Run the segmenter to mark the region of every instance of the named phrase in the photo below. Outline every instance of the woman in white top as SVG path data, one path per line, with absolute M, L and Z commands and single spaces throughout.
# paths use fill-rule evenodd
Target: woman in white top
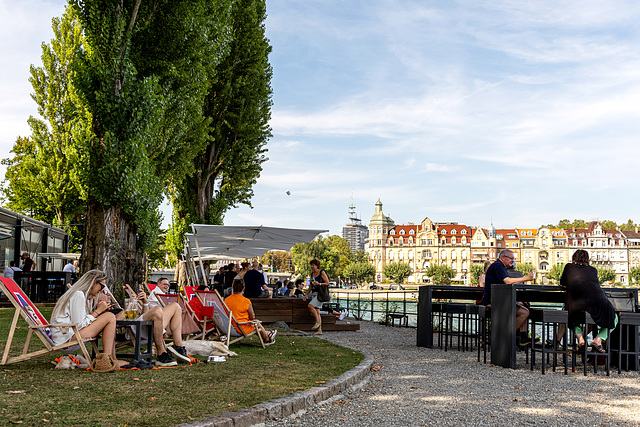
M 80 335 L 84 338 L 94 338 L 102 333 L 103 352 L 111 355 L 116 361 L 115 344 L 116 319 L 114 314 L 108 311 L 111 307 L 111 303 L 106 301 L 100 301 L 98 296 L 106 286 L 106 276 L 101 270 L 91 270 L 82 276 L 57 302 L 52 313 L 51 324 L 67 324 L 72 323 L 77 324 Z M 52 339 L 56 345 L 75 340 L 72 330 L 67 327 L 51 328 Z M 127 361 L 117 361 L 120 366 L 127 364 Z

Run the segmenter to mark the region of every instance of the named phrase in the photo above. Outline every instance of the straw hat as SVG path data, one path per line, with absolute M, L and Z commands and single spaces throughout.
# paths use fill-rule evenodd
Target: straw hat
M 119 366 L 112 356 L 111 354 L 102 353 L 98 353 L 92 362 L 91 370 L 95 372 L 115 372 L 120 370 Z

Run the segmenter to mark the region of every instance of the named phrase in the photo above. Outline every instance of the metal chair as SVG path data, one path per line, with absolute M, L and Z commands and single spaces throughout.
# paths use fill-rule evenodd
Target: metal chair
M 539 325 L 541 329 L 541 347 L 537 348 L 535 344 L 531 344 L 531 359 L 530 366 L 533 371 L 535 364 L 536 352 L 541 354 L 542 375 L 546 374 L 546 365 L 549 361 L 549 357 L 553 355 L 553 371 L 555 372 L 557 365 L 557 361 L 558 355 L 562 355 L 564 363 L 564 374 L 568 375 L 568 330 L 565 326 L 564 341 L 566 345 L 560 346 L 557 340 L 558 328 L 562 325 L 567 325 L 568 321 L 568 312 L 560 310 L 531 309 L 529 318 L 531 325 L 533 339 L 535 340 L 535 336 L 536 326 Z M 549 338 L 553 344 L 550 346 L 546 345 Z
M 484 359 L 484 363 L 487 364 L 487 348 L 490 348 L 491 326 L 491 308 L 483 305 L 478 305 L 477 311 L 478 323 L 478 336 L 477 359 L 480 363 L 480 358 L 481 346 L 483 351 Z
M 640 313 L 624 312 L 620 312 L 619 315 L 617 328 L 618 338 L 618 348 L 614 348 L 610 351 L 617 353 L 617 359 L 618 373 L 621 373 L 623 362 L 623 356 L 633 356 L 633 358 L 625 357 L 626 372 L 631 365 L 633 370 L 638 370 L 638 360 L 640 356 L 640 347 L 638 337 L 638 326 L 640 326 Z
M 585 344 L 582 351 L 579 353 L 583 356 L 584 368 L 584 375 L 587 376 L 587 368 L 590 357 L 593 361 L 594 371 L 597 375 L 598 363 L 598 359 L 601 357 L 605 359 L 604 363 L 606 370 L 606 375 L 610 377 L 610 355 L 611 355 L 609 342 L 606 343 L 606 353 L 601 353 L 593 351 L 589 351 L 589 347 L 587 341 L 587 337 L 589 330 L 589 326 L 597 326 L 595 322 L 589 313 L 585 311 L 584 316 L 584 320 L 581 324 L 583 331 L 583 335 L 585 338 Z M 576 372 L 576 359 L 578 355 L 577 347 L 578 348 L 576 335 L 574 331 L 571 331 L 572 353 L 572 372 Z

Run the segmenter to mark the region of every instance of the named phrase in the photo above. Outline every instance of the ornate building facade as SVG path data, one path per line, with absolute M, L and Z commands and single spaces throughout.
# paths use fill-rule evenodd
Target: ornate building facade
M 589 252 L 592 265 L 611 268 L 616 274 L 615 282 L 629 284 L 629 268 L 640 267 L 640 232 L 603 229 L 599 222 L 593 221 L 587 229 L 513 228 L 497 229 L 492 226 L 488 229 L 472 227 L 454 222 L 438 223 L 426 218 L 419 224 L 396 225 L 392 219 L 383 214 L 381 200 L 375 203 L 375 211 L 369 224 L 369 239 L 366 248 L 370 262 L 376 269 L 375 282 L 385 282 L 384 267 L 387 263 L 400 261 L 408 264 L 413 272 L 407 280 L 412 283 L 428 283 L 427 269 L 432 265 L 447 265 L 457 271 L 453 281 L 464 284 L 471 284 L 470 268 L 472 264 L 495 260 L 499 251 L 509 249 L 514 252 L 517 262 L 530 263 L 539 273 L 537 283 L 548 283 L 547 275 L 554 265 L 568 263 L 576 249 L 584 249 Z

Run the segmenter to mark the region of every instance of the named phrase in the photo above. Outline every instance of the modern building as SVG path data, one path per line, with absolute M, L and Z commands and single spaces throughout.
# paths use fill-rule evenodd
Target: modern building
M 36 271 L 62 271 L 64 259 L 38 258 L 38 253 L 58 253 L 67 252 L 68 242 L 68 237 L 65 230 L 6 209 L 0 207 L 0 266 L 4 269 L 14 260 L 19 267 L 22 263 L 20 257 L 22 252 L 28 252 L 30 256 L 36 263 Z
M 354 253 L 358 250 L 365 250 L 365 243 L 367 240 L 369 232 L 369 228 L 361 224 L 361 220 L 356 216 L 355 207 L 352 200 L 349 206 L 349 218 L 350 222 L 343 227 L 342 232 L 342 237 L 349 242 L 350 251 Z

